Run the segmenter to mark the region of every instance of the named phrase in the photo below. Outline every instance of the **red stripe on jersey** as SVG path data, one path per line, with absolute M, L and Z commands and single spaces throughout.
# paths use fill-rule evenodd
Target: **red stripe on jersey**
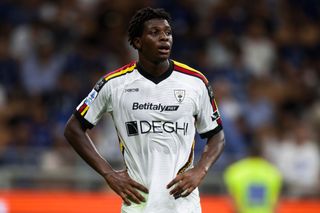
M 217 107 L 213 98 L 211 101 L 211 105 L 213 106 L 214 113 L 217 109 Z
M 78 112 L 79 111 L 80 114 L 87 106 L 87 104 L 85 103 L 79 108 Z
M 214 111 L 217 111 L 218 107 L 217 109 L 217 105 L 216 102 L 214 98 L 212 98 L 211 101 L 211 103 L 213 107 Z
M 123 70 L 134 65 L 134 64 L 137 62 L 133 61 L 132 62 L 126 65 L 124 65 L 124 66 L 117 69 L 107 74 L 103 77 L 104 79 L 111 75 Z
M 207 79 L 206 80 L 205 76 L 197 72 L 181 67 L 175 64 L 174 66 L 174 70 L 187 74 L 200 78 L 205 84 L 207 87 L 208 82 L 209 83 Z

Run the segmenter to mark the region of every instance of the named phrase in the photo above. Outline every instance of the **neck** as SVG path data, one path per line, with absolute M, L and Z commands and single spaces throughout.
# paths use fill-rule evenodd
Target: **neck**
M 160 62 L 156 62 L 156 63 L 146 60 L 143 58 L 139 58 L 139 62 L 143 69 L 151 75 L 157 77 L 161 75 L 169 69 L 170 64 L 168 59 Z

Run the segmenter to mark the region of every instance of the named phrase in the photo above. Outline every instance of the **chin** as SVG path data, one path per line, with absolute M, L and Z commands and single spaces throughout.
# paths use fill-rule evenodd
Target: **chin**
M 154 64 L 159 64 L 165 62 L 169 60 L 169 58 L 160 58 L 153 61 Z
M 162 55 L 158 57 L 158 60 L 161 62 L 168 60 L 170 57 L 170 55 Z

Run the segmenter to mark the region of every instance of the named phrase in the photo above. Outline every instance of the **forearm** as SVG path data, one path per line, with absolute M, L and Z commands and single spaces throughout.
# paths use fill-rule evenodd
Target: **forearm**
M 170 190 L 170 194 L 176 199 L 180 197 L 186 197 L 197 187 L 198 187 L 201 182 L 205 176 L 211 165 L 217 160 L 221 153 L 223 149 L 224 145 L 224 136 L 223 131 L 221 131 L 209 139 L 206 145 L 199 161 L 197 165 L 193 168 L 183 173 L 176 176 L 167 186 L 169 190 L 173 185 L 174 187 Z
M 220 131 L 219 133 L 211 137 L 208 141 L 200 158 L 200 159 L 195 167 L 196 168 L 201 170 L 202 172 L 207 173 L 207 172 L 213 163 L 218 159 L 222 152 L 224 147 L 225 142 L 224 135 L 223 131 Z
M 80 124 L 77 119 L 73 116 L 72 115 L 66 126 L 64 134 L 66 138 L 70 144 L 79 155 L 95 170 L 101 175 L 104 177 L 113 172 L 113 170 L 109 163 L 99 154 L 94 144 L 86 132 L 82 130 Z

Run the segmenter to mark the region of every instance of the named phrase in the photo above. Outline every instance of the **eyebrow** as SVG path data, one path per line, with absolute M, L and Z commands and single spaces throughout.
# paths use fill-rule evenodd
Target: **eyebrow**
M 157 25 L 158 26 L 150 26 L 149 29 L 156 29 L 163 28 L 161 27 Z M 171 26 L 164 26 L 165 29 L 171 29 Z

